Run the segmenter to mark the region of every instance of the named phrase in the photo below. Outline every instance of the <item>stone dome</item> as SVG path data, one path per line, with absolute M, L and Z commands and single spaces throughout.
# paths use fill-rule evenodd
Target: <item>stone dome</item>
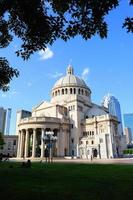
M 85 88 L 89 88 L 88 87 L 83 79 L 80 78 L 74 75 L 74 71 L 72 66 L 69 65 L 67 68 L 66 73 L 66 75 L 60 78 L 55 84 L 53 88 L 54 89 L 62 87 L 73 86 Z

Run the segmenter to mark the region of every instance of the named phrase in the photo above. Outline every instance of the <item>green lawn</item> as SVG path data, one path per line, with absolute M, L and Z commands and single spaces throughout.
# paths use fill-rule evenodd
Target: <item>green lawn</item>
M 25 168 L 21 168 L 19 163 L 0 163 L 0 199 L 19 200 L 24 200 L 28 199 L 41 200 L 87 200 L 85 199 L 92 200 L 90 199 L 99 200 L 110 200 L 108 199 L 116 200 L 126 200 L 133 199 L 133 165 L 107 165 L 85 164 L 60 164 L 54 163 L 50 164 L 40 163 L 33 163 L 31 169 Z M 9 168 L 11 164 L 14 168 Z

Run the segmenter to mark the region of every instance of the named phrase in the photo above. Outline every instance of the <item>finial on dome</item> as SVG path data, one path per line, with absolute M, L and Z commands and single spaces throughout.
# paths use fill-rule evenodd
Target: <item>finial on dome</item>
M 74 74 L 74 70 L 72 66 L 69 64 L 66 71 L 68 75 L 69 74 Z

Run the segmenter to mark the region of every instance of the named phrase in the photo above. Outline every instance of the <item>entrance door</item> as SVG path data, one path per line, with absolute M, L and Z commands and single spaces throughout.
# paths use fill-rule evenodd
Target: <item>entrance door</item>
M 93 157 L 97 157 L 98 151 L 97 153 L 97 149 L 93 149 L 92 153 L 93 151 Z

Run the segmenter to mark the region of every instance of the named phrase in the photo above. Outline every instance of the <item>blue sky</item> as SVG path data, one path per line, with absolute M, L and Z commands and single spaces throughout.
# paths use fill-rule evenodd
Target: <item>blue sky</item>
M 127 34 L 125 30 L 121 28 L 124 18 L 132 15 L 133 8 L 128 6 L 128 1 L 122 0 L 120 7 L 110 13 L 110 14 L 106 19 L 109 24 L 109 31 L 107 39 L 101 39 L 97 36 L 93 37 L 91 40 L 85 41 L 80 37 L 78 36 L 65 43 L 61 40 L 56 41 L 53 46 L 49 46 L 49 48 L 45 54 L 35 53 L 29 61 L 24 61 L 16 56 L 14 52 L 20 46 L 20 39 L 15 39 L 7 49 L 0 49 L 0 56 L 6 56 L 12 66 L 18 68 L 20 72 L 19 78 L 15 78 L 11 83 L 9 92 L 4 93 L 0 91 L 0 106 L 7 108 L 12 108 L 11 133 L 15 134 L 15 129 L 16 111 L 21 109 L 32 110 L 30 109 L 44 100 L 50 100 L 50 92 L 55 82 L 61 75 L 65 73 L 67 65 L 71 62 L 76 75 L 80 76 L 84 73 L 86 82 L 92 91 L 92 98 L 93 102 L 100 104 L 102 99 L 105 94 L 110 93 L 114 95 L 119 100 L 121 105 L 122 113 L 133 112 L 133 105 L 132 101 L 133 97 L 133 59 L 133 34 Z

